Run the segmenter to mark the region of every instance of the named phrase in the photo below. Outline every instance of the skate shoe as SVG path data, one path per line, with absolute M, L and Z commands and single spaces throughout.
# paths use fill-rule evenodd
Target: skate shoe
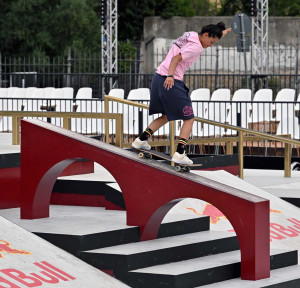
M 187 157 L 185 152 L 182 154 L 177 153 L 179 152 L 175 152 L 173 156 L 171 161 L 172 161 L 179 164 L 192 165 L 193 163 L 193 161 Z
M 139 136 L 138 139 L 137 137 L 133 143 L 132 142 L 132 147 L 136 148 L 137 149 L 151 150 L 151 146 L 148 144 L 147 140 L 144 141 L 140 140 Z

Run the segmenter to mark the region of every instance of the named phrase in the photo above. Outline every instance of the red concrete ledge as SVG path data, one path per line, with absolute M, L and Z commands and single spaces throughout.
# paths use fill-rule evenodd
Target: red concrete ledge
M 57 178 L 64 169 L 78 158 L 88 159 L 97 162 L 109 171 L 119 184 L 124 197 L 127 213 L 127 224 L 141 227 L 142 239 L 152 239 L 156 237 L 160 223 L 165 215 L 176 203 L 184 198 L 192 198 L 199 199 L 209 202 L 223 212 L 234 228 L 238 237 L 241 251 L 241 279 L 254 280 L 270 277 L 270 254 L 269 201 L 265 199 L 191 173 L 177 173 L 172 167 L 153 160 L 141 159 L 133 153 L 99 141 L 38 120 L 22 120 L 21 163 L 21 187 L 22 191 L 21 214 L 21 219 L 32 219 L 49 217 L 49 207 L 52 188 Z

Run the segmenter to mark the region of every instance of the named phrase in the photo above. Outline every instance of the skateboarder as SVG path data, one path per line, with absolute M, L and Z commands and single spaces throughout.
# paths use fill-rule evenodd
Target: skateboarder
M 177 149 L 172 158 L 172 161 L 183 164 L 193 164 L 193 161 L 186 156 L 185 149 L 191 132 L 194 119 L 194 115 L 191 100 L 189 96 L 189 90 L 185 85 L 183 81 L 184 71 L 194 63 L 201 54 L 203 50 L 214 45 L 232 29 L 230 28 L 226 29 L 225 25 L 222 21 L 216 25 L 212 24 L 202 27 L 201 32 L 186 32 L 174 42 L 164 61 L 159 66 L 152 80 L 149 111 L 149 115 L 160 113 L 163 115 L 155 119 L 146 129 L 131 145 L 135 148 L 150 150 L 151 148 L 147 141 L 152 134 L 169 121 L 183 119 L 183 125 L 180 132 Z

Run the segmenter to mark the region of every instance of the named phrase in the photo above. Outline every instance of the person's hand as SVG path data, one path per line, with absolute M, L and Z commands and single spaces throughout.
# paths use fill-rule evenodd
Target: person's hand
M 223 30 L 223 35 L 221 36 L 226 36 L 228 32 L 229 32 L 233 29 L 229 28 L 226 28 L 228 29 Z
M 167 77 L 165 81 L 163 87 L 164 85 L 164 88 L 168 90 L 172 88 L 174 85 L 174 78 L 170 77 Z

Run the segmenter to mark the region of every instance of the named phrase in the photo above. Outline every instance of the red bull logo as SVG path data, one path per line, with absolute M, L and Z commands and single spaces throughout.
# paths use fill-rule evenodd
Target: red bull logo
M 270 208 L 270 213 L 275 213 L 282 214 L 283 212 L 279 210 L 271 209 Z
M 214 206 L 208 203 L 204 206 L 203 212 L 202 210 L 202 215 L 210 216 L 210 223 L 215 224 L 217 224 L 223 217 L 223 219 L 227 219 L 225 215 L 218 209 Z
M 15 249 L 10 247 L 10 243 L 6 241 L 2 240 L 0 240 L 0 258 L 4 258 L 3 253 L 4 252 L 8 254 L 18 254 L 31 255 L 32 253 L 23 250 Z
M 188 208 L 185 209 L 188 209 L 192 211 L 196 214 L 199 215 L 203 215 L 210 216 L 210 223 L 215 224 L 217 224 L 223 217 L 223 219 L 227 219 L 225 215 L 218 209 L 214 206 L 208 203 L 204 206 L 204 208 L 201 213 L 198 213 L 195 209 L 186 207 Z
M 214 206 L 208 203 L 207 203 L 201 213 L 199 213 L 193 208 L 186 207 L 186 209 L 193 211 L 195 214 L 199 215 L 203 215 L 210 216 L 210 223 L 215 224 L 216 224 L 223 219 L 227 219 L 225 215 L 218 209 Z M 270 213 L 275 213 L 282 214 L 283 212 L 279 210 L 271 209 L 270 208 Z
M 279 223 L 275 223 L 271 222 L 270 225 L 270 242 L 274 240 L 282 240 L 293 237 L 299 237 L 300 235 L 300 222 L 299 220 L 295 218 L 290 218 L 292 219 L 285 219 L 285 221 L 288 221 L 293 224 L 289 226 L 285 225 L 287 224 Z M 219 210 L 211 204 L 207 203 L 201 213 L 197 212 L 194 208 L 186 207 L 186 209 L 187 209 L 198 215 L 203 215 L 210 216 L 210 223 L 215 224 L 216 224 L 223 219 L 227 219 L 225 215 Z M 270 213 L 284 214 L 283 213 L 283 212 L 279 210 L 273 209 L 269 209 Z M 232 229 L 231 230 L 227 230 L 228 232 L 232 232 L 236 231 Z

